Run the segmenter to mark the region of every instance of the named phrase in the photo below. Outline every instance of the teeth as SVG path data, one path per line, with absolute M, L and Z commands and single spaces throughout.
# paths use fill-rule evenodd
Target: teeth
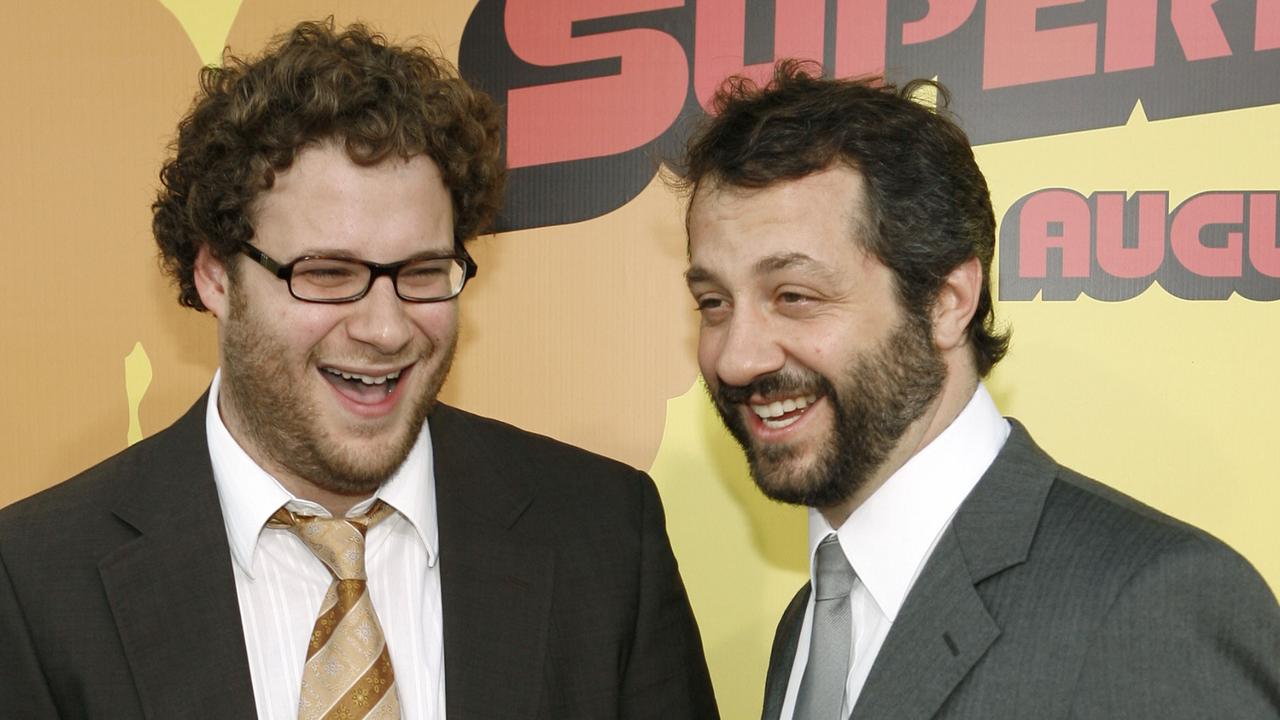
M 400 370 L 381 376 L 372 376 L 346 372 L 331 368 L 322 368 L 327 372 L 341 377 L 347 380 L 357 380 L 367 385 L 380 385 L 398 379 L 401 373 Z
M 803 409 L 816 402 L 818 396 L 810 394 L 806 396 L 791 398 L 766 404 L 752 404 L 750 408 L 762 419 L 768 421 L 794 411 Z M 783 421 L 765 422 L 767 427 L 784 427 L 793 423 L 799 417 L 798 415 Z

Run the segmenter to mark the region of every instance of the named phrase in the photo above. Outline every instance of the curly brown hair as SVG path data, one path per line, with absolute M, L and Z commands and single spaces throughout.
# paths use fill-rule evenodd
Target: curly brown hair
M 329 139 L 339 140 L 354 163 L 372 166 L 393 155 L 406 159 L 424 153 L 436 163 L 453 201 L 455 241 L 459 244 L 488 229 L 501 204 L 505 174 L 500 152 L 500 113 L 489 97 L 467 84 L 448 61 L 420 47 L 397 46 L 364 25 L 354 24 L 337 33 L 331 18 L 318 22 L 304 22 L 273 39 L 261 56 L 249 60 L 227 55 L 221 67 L 204 67 L 194 105 L 178 125 L 178 132 L 160 176 L 163 187 L 153 205 L 153 229 L 165 270 L 179 286 L 179 304 L 204 311 L 193 278 L 193 266 L 201 245 L 231 268 L 242 244 L 253 237 L 252 202 L 273 185 L 276 173 L 287 170 L 302 149 Z
M 977 372 L 984 377 L 1007 352 L 1010 333 L 996 329 L 989 277 L 995 242 L 995 221 L 986 180 L 978 166 L 965 133 L 948 114 L 949 94 L 944 86 L 929 80 L 914 80 L 899 88 L 876 79 L 832 79 L 822 77 L 820 65 L 787 59 L 777 64 L 772 78 L 763 88 L 744 76 L 728 78 L 714 97 L 714 113 L 690 138 L 685 155 L 679 163 L 676 185 L 694 197 L 703 183 L 757 189 L 807 176 L 841 162 L 858 171 L 866 182 L 866 232 L 858 237 L 865 249 L 892 270 L 903 308 L 916 319 L 929 323 L 929 312 L 949 272 L 972 257 L 980 259 L 984 281 L 976 311 L 967 330 Z M 937 93 L 937 109 L 930 109 L 913 99 L 928 89 Z

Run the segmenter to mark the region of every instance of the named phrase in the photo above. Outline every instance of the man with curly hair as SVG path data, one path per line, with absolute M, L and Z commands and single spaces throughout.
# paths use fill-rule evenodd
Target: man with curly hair
M 946 114 L 946 89 L 924 81 L 904 86 L 823 78 L 819 70 L 789 61 L 762 87 L 745 78 L 732 79 L 716 96 L 715 115 L 690 142 L 682 176 L 689 192 L 687 282 L 701 315 L 698 360 L 710 394 L 726 425 L 746 451 L 754 481 L 769 498 L 808 507 L 810 578 L 785 611 L 776 632 L 764 693 L 764 720 L 976 718 L 1275 718 L 1280 704 L 1280 607 L 1255 569 L 1223 543 L 1055 463 L 1018 422 L 1002 418 L 982 380 L 1007 351 L 1008 333 L 996 328 L 989 280 L 996 226 L 986 183 L 963 131 Z M 939 98 L 937 111 L 914 100 L 920 90 Z
M 497 109 L 441 59 L 420 48 L 394 45 L 361 25 L 336 32 L 331 21 L 299 24 L 256 58 L 204 69 L 196 102 L 182 122 L 154 209 L 154 233 L 183 305 L 213 314 L 219 326 L 219 368 L 206 395 L 176 424 L 69 481 L 0 512 L 0 707 L 7 718 L 213 718 L 705 718 L 717 716 L 700 640 L 667 537 L 657 491 L 648 476 L 617 463 L 435 402 L 457 344 L 459 295 L 478 270 L 463 244 L 490 225 L 503 193 Z

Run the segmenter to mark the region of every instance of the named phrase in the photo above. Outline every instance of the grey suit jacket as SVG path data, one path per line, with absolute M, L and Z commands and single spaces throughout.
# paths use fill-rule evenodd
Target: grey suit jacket
M 1246 561 L 1217 540 L 1057 464 L 1015 422 L 1007 444 L 961 507 L 911 590 L 876 659 L 852 714 L 854 720 L 949 718 L 1187 718 L 1280 719 L 1280 607 L 1271 591 Z M 790 603 L 778 627 L 767 676 L 763 718 L 779 718 L 809 595 L 807 584 Z
M 666 534 L 660 503 L 651 479 L 642 473 L 590 453 L 441 405 L 430 416 L 437 484 L 447 710 L 449 718 L 713 718 L 717 716 L 701 644 Z M 205 398 L 175 425 L 71 480 L 0 511 L 0 716 L 27 720 L 49 718 L 199 718 L 238 719 L 256 715 L 227 539 L 212 474 L 204 430 Z

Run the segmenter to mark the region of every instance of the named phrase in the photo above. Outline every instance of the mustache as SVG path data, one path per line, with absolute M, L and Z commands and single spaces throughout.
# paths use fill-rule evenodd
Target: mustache
M 722 405 L 745 404 L 754 396 L 768 397 L 774 395 L 835 395 L 833 386 L 822 374 L 809 370 L 788 369 L 779 371 L 760 377 L 745 385 L 720 384 L 715 393 Z

